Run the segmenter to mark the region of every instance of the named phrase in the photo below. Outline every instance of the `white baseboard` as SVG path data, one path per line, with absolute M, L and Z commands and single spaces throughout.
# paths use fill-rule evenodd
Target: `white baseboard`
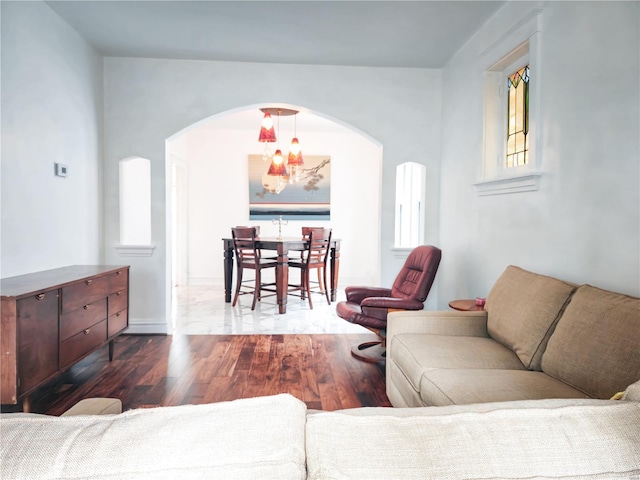
M 129 327 L 124 333 L 125 334 L 142 335 L 161 334 L 168 335 L 168 325 L 165 323 L 140 323 L 130 320 Z

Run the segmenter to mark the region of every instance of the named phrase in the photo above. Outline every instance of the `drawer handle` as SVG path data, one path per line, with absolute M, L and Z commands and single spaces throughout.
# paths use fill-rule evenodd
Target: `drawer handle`
M 116 274 L 118 276 L 120 276 L 122 272 L 121 271 L 117 271 Z
M 121 294 L 121 292 L 117 292 L 116 295 L 116 296 L 120 296 Z
M 84 305 L 83 308 L 84 310 L 88 310 L 89 309 L 89 305 L 87 304 L 88 305 Z
M 117 312 L 119 313 L 116 313 L 116 317 L 117 317 L 121 316 L 121 312 Z
M 37 300 L 43 300 L 45 298 L 45 294 L 43 293 L 39 294 L 38 294 L 35 296 Z
M 93 280 L 90 279 L 85 281 L 86 285 L 91 285 L 93 281 Z
M 90 331 L 90 329 L 87 329 L 83 331 L 84 336 L 85 335 L 88 335 Z

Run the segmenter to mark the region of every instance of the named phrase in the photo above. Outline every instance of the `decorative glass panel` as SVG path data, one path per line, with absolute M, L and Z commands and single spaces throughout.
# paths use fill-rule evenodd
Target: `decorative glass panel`
M 524 165 L 528 162 L 528 154 L 529 106 L 529 66 L 527 65 L 507 77 L 507 96 L 508 100 L 507 111 L 507 136 L 506 167 L 509 168 Z

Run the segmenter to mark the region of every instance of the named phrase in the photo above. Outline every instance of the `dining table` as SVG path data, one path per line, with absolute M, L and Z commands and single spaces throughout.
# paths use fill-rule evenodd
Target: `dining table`
M 261 250 L 277 252 L 277 263 L 275 271 L 277 305 L 280 314 L 286 313 L 289 282 L 289 252 L 297 252 L 305 250 L 308 240 L 301 237 L 278 238 L 274 237 L 256 237 L 256 246 Z M 231 304 L 234 260 L 234 247 L 232 238 L 223 238 L 225 302 Z M 331 239 L 328 262 L 330 290 L 330 298 L 332 302 L 336 300 L 340 257 L 340 239 Z M 270 256 L 267 252 L 263 256 Z

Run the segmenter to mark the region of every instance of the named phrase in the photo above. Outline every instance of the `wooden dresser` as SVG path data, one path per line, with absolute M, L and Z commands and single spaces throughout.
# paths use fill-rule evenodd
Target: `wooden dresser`
M 0 404 L 16 404 L 19 400 L 23 400 L 23 410 L 28 411 L 30 406 L 29 395 L 38 387 L 80 360 L 108 343 L 110 362 L 113 357 L 114 338 L 128 328 L 129 266 L 77 265 L 3 279 L 0 283 L 1 309 L 0 336 Z

